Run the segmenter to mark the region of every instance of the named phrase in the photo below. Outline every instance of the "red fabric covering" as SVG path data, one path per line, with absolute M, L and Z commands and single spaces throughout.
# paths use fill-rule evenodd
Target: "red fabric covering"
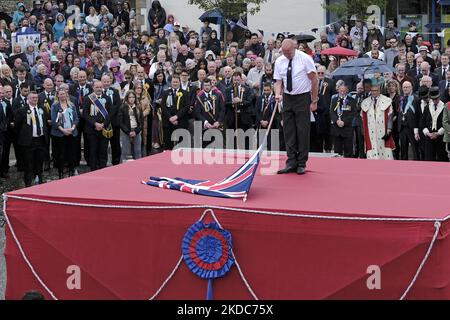
M 17 196 L 90 204 L 164 206 L 187 205 L 208 205 L 269 211 L 311 214 L 323 216 L 444 219 L 449 213 L 448 190 L 450 179 L 448 164 L 415 162 L 311 158 L 306 175 L 257 175 L 247 201 L 204 197 L 150 187 L 139 183 L 150 175 L 185 178 L 218 180 L 233 172 L 239 165 L 193 165 L 175 166 L 170 160 L 170 152 L 159 155 L 92 173 L 10 193 Z M 398 299 L 407 288 L 424 256 L 435 231 L 433 221 L 413 221 L 409 222 L 332 220 L 266 215 L 213 209 L 221 224 L 232 233 L 234 252 L 245 276 L 258 297 L 262 299 Z M 10 198 L 7 203 L 7 214 L 24 251 L 39 275 L 59 299 L 147 299 L 153 295 L 173 269 L 181 255 L 182 239 L 188 227 L 201 217 L 204 209 L 120 209 L 80 207 L 32 202 Z M 438 239 L 425 266 L 407 298 L 450 299 L 450 245 L 447 222 L 443 222 Z M 7 299 L 17 299 L 28 289 L 44 290 L 31 273 L 8 230 L 6 251 L 7 271 Z M 184 262 L 156 299 L 205 299 L 207 282 L 191 274 Z M 235 266 L 225 278 L 214 281 L 214 299 L 252 299 Z M 77 264 L 81 269 L 81 290 L 68 290 L 66 268 Z M 372 265 L 381 266 L 381 290 L 368 290 L 366 283 L 368 277 L 367 268 Z

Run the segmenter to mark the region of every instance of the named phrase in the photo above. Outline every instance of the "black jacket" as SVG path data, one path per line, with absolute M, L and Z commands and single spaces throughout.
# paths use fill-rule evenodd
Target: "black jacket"
M 179 105 L 177 106 L 178 97 L 174 95 L 173 90 L 169 89 L 164 92 L 162 98 L 161 106 L 162 114 L 162 123 L 164 127 L 170 127 L 174 125 L 168 119 L 176 115 L 178 118 L 178 127 L 188 129 L 188 114 L 189 110 L 188 99 L 188 95 L 184 90 L 179 90 L 182 94 Z M 167 102 L 171 98 L 172 103 L 168 105 Z
M 397 129 L 399 133 L 404 126 L 410 130 L 414 130 L 414 128 L 418 128 L 417 119 L 416 113 L 418 112 L 417 107 L 421 108 L 420 107 L 420 103 L 419 99 L 415 96 L 413 96 L 413 100 L 412 104 L 414 108 L 414 112 L 410 107 L 405 113 L 405 108 L 407 104 L 408 100 L 408 96 L 402 96 L 399 101 L 398 112 L 396 123 Z
M 104 124 L 104 127 L 106 130 L 111 123 L 111 117 L 115 115 L 118 110 L 114 108 L 109 98 L 104 94 L 100 97 L 106 100 L 104 105 L 106 110 L 107 110 L 108 114 L 106 118 L 99 112 L 94 116 L 91 115 L 91 109 L 95 106 L 87 95 L 84 100 L 82 117 L 86 120 L 86 124 L 84 128 L 84 132 L 88 134 L 94 134 L 99 131 L 95 131 L 95 122 Z
M 18 109 L 15 115 L 14 126 L 18 133 L 17 140 L 18 144 L 22 146 L 31 146 L 32 142 L 33 134 L 33 128 L 32 123 L 27 121 L 28 115 L 32 113 L 28 105 L 19 109 Z M 38 106 L 38 110 L 42 110 L 42 121 L 46 124 L 49 120 L 47 114 L 43 109 Z M 48 141 L 48 135 L 47 126 L 43 124 L 43 133 L 46 141 Z
M 126 134 L 128 135 L 132 130 L 131 131 L 131 126 L 129 110 L 129 106 L 127 104 L 123 104 L 119 109 L 118 118 L 121 130 Z M 134 117 L 136 118 L 137 126 L 133 131 L 137 134 L 141 132 L 143 128 L 143 120 L 144 118 L 143 113 L 141 109 L 137 107 L 133 108 Z
M 122 103 L 119 91 L 116 89 L 111 87 L 111 88 L 104 90 L 104 94 L 105 94 L 109 97 L 114 108 L 117 112 L 111 115 L 111 122 L 112 126 L 117 127 L 121 126 L 118 117 L 118 112 L 120 109 Z
M 207 120 L 212 126 L 216 121 L 223 124 L 225 116 L 225 106 L 223 98 L 220 94 L 215 93 L 211 91 L 209 94 L 209 98 L 207 98 L 205 93 L 198 95 L 195 105 L 195 110 L 196 118 L 202 122 L 202 124 Z M 214 101 L 212 100 L 214 96 Z
M 237 109 L 239 113 L 239 117 L 242 124 L 251 127 L 253 124 L 252 118 L 252 114 L 254 113 L 252 101 L 252 93 L 250 88 L 246 86 L 241 86 L 243 91 L 242 96 L 242 102 Z M 225 98 L 226 98 L 226 104 L 225 121 L 227 128 L 233 128 L 235 119 L 235 109 L 233 106 L 232 100 L 234 95 L 234 87 L 232 86 L 227 90 Z
M 341 128 L 335 123 L 339 120 L 337 104 L 340 99 L 339 96 L 334 96 L 332 100 L 330 108 L 331 130 L 331 136 L 339 136 L 343 137 L 348 138 L 352 137 L 353 131 L 352 123 L 356 113 L 356 100 L 348 96 L 344 100 L 346 106 L 343 108 L 342 112 L 341 119 L 344 123 L 344 127 Z

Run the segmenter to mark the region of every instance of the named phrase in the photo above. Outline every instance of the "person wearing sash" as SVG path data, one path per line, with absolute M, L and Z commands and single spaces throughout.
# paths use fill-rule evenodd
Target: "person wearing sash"
M 174 146 L 174 143 L 171 138 L 174 131 L 178 129 L 188 129 L 188 114 L 189 110 L 187 93 L 180 88 L 180 77 L 177 75 L 173 75 L 171 83 L 171 88 L 164 92 L 161 103 L 164 150 L 172 150 Z
M 113 130 L 113 134 L 109 141 L 111 146 L 111 158 L 112 165 L 116 165 L 120 164 L 121 159 L 121 155 L 120 124 L 118 116 L 122 101 L 121 102 L 120 94 L 118 90 L 112 87 L 113 79 L 112 74 L 104 74 L 101 79 L 103 87 L 104 93 L 110 98 L 113 108 L 116 112 L 110 115 L 111 119 L 111 123 Z
M 52 124 L 51 131 L 52 141 L 54 141 L 54 155 L 55 165 L 58 169 L 59 179 L 64 178 L 64 165 L 67 161 L 69 172 L 69 176 L 73 176 L 75 171 L 75 139 L 78 134 L 77 127 L 79 121 L 77 108 L 70 100 L 67 92 L 64 88 L 60 88 L 57 92 L 57 101 L 51 107 L 51 118 Z
M 76 153 L 76 166 L 79 166 L 81 159 L 81 136 L 83 136 L 83 142 L 84 158 L 89 166 L 89 145 L 87 141 L 87 137 L 86 132 L 84 129 L 85 123 L 84 117 L 82 117 L 82 110 L 85 100 L 88 100 L 88 96 L 93 92 L 92 86 L 87 83 L 87 75 L 85 71 L 80 71 L 78 74 L 78 82 L 69 87 L 69 95 L 77 98 L 77 107 L 79 111 L 80 119 L 79 117 L 78 132 L 81 133 L 77 136 L 75 145 Z M 81 134 L 83 131 L 83 135 Z
M 46 148 L 47 137 L 47 114 L 38 104 L 38 95 L 35 91 L 28 93 L 27 100 L 27 105 L 18 109 L 15 115 L 14 124 L 18 134 L 17 143 L 22 149 L 24 164 L 24 181 L 26 187 L 30 187 L 32 183 L 33 178 L 37 176 L 39 184 L 45 183 L 42 176 L 43 170 L 43 165 Z
M 101 82 L 97 80 L 94 80 L 93 87 L 94 92 L 85 98 L 83 105 L 82 115 L 86 122 L 84 130 L 86 134 L 89 148 L 89 166 L 91 171 L 93 171 L 107 167 L 107 161 L 108 157 L 107 152 L 108 143 L 113 133 L 111 122 L 111 114 L 114 114 L 115 110 L 114 110 L 110 99 L 103 91 L 103 87 Z
M 356 100 L 351 97 L 348 93 L 349 91 L 347 86 L 344 82 L 338 89 L 338 95 L 334 96 L 331 101 L 330 110 L 331 130 L 331 134 L 334 138 L 334 152 L 342 155 L 347 158 L 351 158 L 353 154 L 353 133 L 354 131 L 352 125 L 355 116 L 357 105 Z
M 144 122 L 143 124 L 144 117 L 142 109 L 137 104 L 137 99 L 136 94 L 133 90 L 129 90 L 125 96 L 124 101 L 120 109 L 118 116 L 118 120 L 121 128 L 120 137 L 122 147 L 121 150 L 122 153 L 121 158 L 122 161 L 126 161 L 131 149 L 133 159 L 140 159 L 142 155 L 141 147 L 142 141 L 142 133 Z
M 393 127 L 398 131 L 399 138 L 400 160 L 409 160 L 409 146 L 411 146 L 414 160 L 419 160 L 419 154 L 417 142 L 420 139 L 416 113 L 418 108 L 420 107 L 420 100 L 413 93 L 413 84 L 409 81 L 404 81 L 402 87 L 403 96 L 400 97 L 397 120 Z
M 251 89 L 242 84 L 242 75 L 239 71 L 233 73 L 233 86 L 229 88 L 226 94 L 226 110 L 225 121 L 227 129 L 243 129 L 244 131 L 252 127 L 253 122 L 252 119 L 252 114 L 253 110 Z
M 217 145 L 221 143 L 223 144 L 223 141 L 214 141 L 217 137 L 223 138 L 223 123 L 225 112 L 223 101 L 217 92 L 212 91 L 211 79 L 205 79 L 203 83 L 203 89 L 197 96 L 197 100 L 195 106 L 195 110 L 196 118 L 202 123 L 203 133 L 202 138 L 205 137 L 205 133 L 208 132 L 209 137 L 202 142 L 204 149 L 210 144 L 214 144 Z M 216 131 L 214 133 L 210 130 Z

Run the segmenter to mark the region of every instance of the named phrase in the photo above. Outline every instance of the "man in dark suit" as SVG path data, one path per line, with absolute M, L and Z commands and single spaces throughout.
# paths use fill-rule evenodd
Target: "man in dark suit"
M 347 158 L 352 157 L 353 151 L 353 129 L 352 124 L 356 111 L 356 100 L 348 95 L 348 88 L 346 84 L 344 84 L 339 87 L 337 96 L 333 97 L 330 108 L 331 128 L 331 134 L 334 138 L 334 151 L 339 154 Z
M 273 90 L 273 86 L 271 82 L 266 82 L 263 86 L 263 94 L 257 98 L 255 106 L 256 119 L 256 123 L 257 129 L 262 130 L 267 130 L 273 113 L 277 105 L 275 99 Z M 280 109 L 276 109 L 273 123 L 271 129 L 282 130 L 281 123 L 281 116 Z M 272 137 L 270 134 L 267 141 L 267 149 L 277 151 L 281 149 L 280 143 L 283 141 L 272 141 Z M 284 134 L 280 133 L 280 138 L 281 140 Z M 258 138 L 263 138 L 260 134 Z M 278 145 L 273 145 L 273 143 L 278 143 Z
M 196 98 L 195 110 L 196 118 L 201 122 L 203 130 L 203 137 L 205 134 L 205 132 L 210 131 L 211 136 L 218 137 L 218 136 L 222 137 L 222 131 L 220 131 L 222 128 L 225 115 L 225 107 L 219 93 L 212 91 L 212 85 L 210 79 L 206 79 L 203 83 L 203 89 Z M 204 149 L 211 142 L 217 143 L 221 143 L 224 141 L 216 141 L 204 140 L 203 145 Z M 211 132 L 212 129 L 215 132 Z
M 4 142 L 7 131 L 7 128 L 9 124 L 6 107 L 7 107 L 6 102 L 2 101 L 4 97 L 4 89 L 1 85 L 0 88 L 0 159 L 2 159 L 3 147 Z
M 28 83 L 30 90 L 34 90 L 35 86 L 34 82 L 27 79 L 27 74 L 26 70 L 23 66 L 19 66 L 21 67 L 18 67 L 16 72 L 17 78 L 13 80 L 11 84 L 13 88 L 13 97 L 17 98 L 20 94 L 20 88 L 21 84 L 26 83 Z
M 446 74 L 446 77 L 442 80 L 439 83 L 439 89 L 441 97 L 443 97 L 443 99 L 446 95 L 448 98 L 448 91 L 450 88 L 450 67 Z
M 0 110 L 3 113 L 4 119 L 6 122 L 6 130 L 3 137 L 2 155 L 0 158 L 0 178 L 9 178 L 8 172 L 9 170 L 9 165 L 10 147 L 13 142 L 15 137 L 14 126 L 14 120 L 12 108 L 12 104 L 13 98 L 12 99 L 13 90 L 10 85 L 3 86 L 3 98 L 0 102 L 1 107 Z
M 25 186 L 27 187 L 31 186 L 32 180 L 35 176 L 38 176 L 39 184 L 44 182 L 42 177 L 44 156 L 46 148 L 47 134 L 48 134 L 46 124 L 48 119 L 46 114 L 43 109 L 38 106 L 38 95 L 35 91 L 28 94 L 28 100 L 27 105 L 18 109 L 16 113 L 14 123 L 18 134 L 17 141 L 19 146 L 23 149 L 24 163 L 24 178 Z
M 30 86 L 28 82 L 22 82 L 20 86 L 19 91 L 18 97 L 13 100 L 11 108 L 12 109 L 13 119 L 15 119 L 16 112 L 21 108 L 27 106 L 28 102 L 28 96 L 30 92 Z M 19 132 L 17 127 L 14 127 L 14 134 L 13 143 L 16 159 L 16 164 L 18 171 L 23 171 L 24 169 L 23 163 L 24 159 L 22 152 L 22 148 L 18 144 L 18 136 Z
M 103 87 L 101 81 L 95 80 L 93 86 L 93 94 L 91 94 L 84 99 L 82 115 L 86 122 L 84 128 L 87 138 L 89 149 L 89 159 L 88 163 L 92 172 L 93 171 L 104 168 L 107 166 L 108 155 L 107 154 L 108 141 L 112 132 L 111 121 L 111 115 L 116 113 L 118 111 L 114 110 L 110 99 L 103 91 Z
M 87 83 L 87 75 L 85 71 L 80 71 L 78 74 L 78 82 L 69 87 L 69 95 L 76 97 L 78 110 L 80 115 L 79 123 L 77 129 L 79 133 L 75 140 L 75 155 L 75 167 L 79 166 L 81 159 L 81 136 L 83 136 L 84 146 L 84 157 L 89 166 L 89 145 L 87 142 L 87 135 L 85 131 L 84 132 L 85 120 L 82 116 L 82 110 L 84 103 L 87 98 L 93 91 L 92 87 Z M 79 134 L 83 131 L 83 135 Z
M 252 115 L 253 111 L 252 98 L 252 93 L 250 88 L 242 84 L 242 74 L 239 72 L 235 72 L 233 75 L 233 86 L 227 90 L 226 95 L 226 101 L 225 122 L 227 129 L 241 129 L 245 131 L 253 126 Z
M 450 71 L 450 67 L 449 62 L 450 64 L 450 59 L 448 54 L 444 53 L 441 57 L 441 65 L 438 69 L 437 67 L 434 72 L 438 79 L 439 83 L 443 80 L 446 80 L 447 78 L 447 72 L 449 72 Z
M 420 86 L 418 92 L 418 96 L 419 100 L 415 109 L 416 121 L 416 126 L 419 130 L 419 136 L 415 135 L 416 141 L 418 141 L 418 151 L 420 160 L 425 160 L 425 137 L 423 131 L 424 127 L 423 126 L 422 118 L 424 113 L 430 102 L 429 89 L 427 86 Z
M 407 74 L 410 78 L 415 79 L 421 74 L 421 69 L 420 67 L 423 61 L 424 61 L 422 57 L 420 56 L 416 58 L 416 67 L 411 69 L 407 72 Z
M 44 90 L 38 95 L 38 104 L 47 114 L 48 121 L 47 126 L 48 133 L 51 131 L 51 107 L 54 101 L 55 96 L 53 91 L 54 87 L 53 81 L 49 78 L 44 80 L 43 86 Z M 44 170 L 48 171 L 50 168 L 50 161 L 51 161 L 49 149 L 52 141 L 54 141 L 50 139 L 51 135 L 47 135 L 50 140 L 51 141 L 47 141 L 48 150 L 47 150 L 45 159 L 44 164 Z M 52 150 L 56 149 L 52 145 Z
M 412 149 L 414 160 L 419 160 L 419 155 L 417 146 L 417 142 L 419 138 L 419 130 L 417 125 L 416 116 L 417 108 L 420 107 L 420 101 L 417 97 L 413 95 L 413 88 L 412 83 L 406 81 L 403 83 L 402 90 L 404 95 L 400 97 L 398 115 L 394 128 L 399 133 L 399 139 L 400 159 L 403 160 L 408 160 L 409 146 L 410 144 Z
M 432 86 L 438 86 L 439 84 L 437 76 L 430 71 L 430 66 L 428 62 L 423 62 L 422 64 L 421 62 L 420 68 L 421 72 L 419 76 L 416 77 L 416 86 L 414 87 L 418 88 L 420 85 L 421 80 L 423 77 L 424 76 L 429 76 L 432 80 Z
M 112 165 L 116 165 L 120 164 L 121 156 L 120 133 L 120 124 L 118 114 L 122 102 L 119 91 L 111 86 L 113 79 L 111 78 L 112 74 L 104 74 L 101 79 L 102 84 L 104 93 L 109 97 L 113 106 L 114 113 L 110 115 L 111 119 L 111 123 L 113 130 L 113 136 L 109 140 L 111 146 L 111 150 L 112 160 L 111 158 Z
M 163 93 L 161 105 L 162 115 L 162 120 L 164 144 L 164 150 L 172 150 L 175 144 L 172 140 L 172 135 L 175 130 L 180 129 L 188 129 L 189 124 L 188 119 L 189 106 L 188 105 L 188 94 L 180 88 L 180 76 L 174 75 L 171 81 L 171 88 Z
M 355 138 L 355 148 L 353 157 L 356 158 L 362 158 L 360 159 L 366 158 L 364 137 L 362 120 L 361 115 L 361 106 L 362 102 L 370 96 L 371 92 L 371 79 L 364 79 L 362 83 L 363 87 L 363 92 L 357 94 L 356 97 L 356 104 L 357 102 L 355 116 L 353 124 Z
M 330 135 L 330 111 L 331 97 L 336 93 L 335 84 L 333 80 L 325 77 L 326 68 L 323 66 L 319 66 L 317 70 L 319 81 L 319 96 L 318 107 L 317 111 L 313 113 L 315 120 L 316 127 L 317 143 L 319 147 L 320 151 L 317 152 L 323 152 L 324 150 L 327 152 L 331 152 L 332 148 L 332 139 Z
M 217 88 L 221 91 L 224 96 L 226 95 L 227 91 L 233 87 L 233 80 L 232 76 L 233 74 L 233 70 L 231 67 L 227 66 L 226 65 L 223 69 L 223 79 L 217 84 Z

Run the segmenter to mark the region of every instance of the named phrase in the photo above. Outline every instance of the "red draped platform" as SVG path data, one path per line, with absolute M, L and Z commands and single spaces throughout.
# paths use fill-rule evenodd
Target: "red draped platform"
M 450 299 L 450 246 L 448 216 L 450 212 L 450 166 L 445 163 L 438 163 L 310 158 L 307 175 L 256 175 L 247 203 L 232 199 L 210 198 L 141 185 L 150 175 L 199 179 L 222 180 L 240 165 L 173 165 L 169 152 L 96 172 L 9 193 L 6 205 L 8 224 L 5 255 L 7 264 L 7 299 L 18 299 L 27 289 L 41 290 L 48 298 L 73 299 L 205 299 L 207 282 L 195 276 L 181 259 L 182 240 L 188 228 L 200 218 L 206 208 L 211 208 L 221 225 L 231 232 L 235 257 L 240 269 L 235 264 L 225 277 L 214 281 L 214 299 L 392 299 Z M 81 290 L 69 290 L 67 286 L 67 268 L 73 265 L 80 266 Z M 379 289 L 368 288 L 368 283 L 380 285 Z

